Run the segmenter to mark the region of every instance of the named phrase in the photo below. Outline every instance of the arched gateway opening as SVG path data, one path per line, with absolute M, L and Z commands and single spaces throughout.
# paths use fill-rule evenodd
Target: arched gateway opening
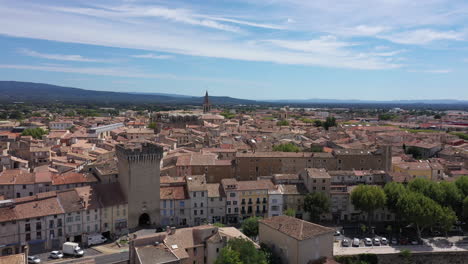
M 149 226 L 151 224 L 150 217 L 147 213 L 144 213 L 140 215 L 139 220 L 139 226 Z

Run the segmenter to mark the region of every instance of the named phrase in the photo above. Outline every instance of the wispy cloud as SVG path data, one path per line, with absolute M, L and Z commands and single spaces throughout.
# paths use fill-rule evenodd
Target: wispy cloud
M 436 74 L 445 74 L 453 72 L 453 70 L 451 69 L 429 69 L 427 70 L 409 70 L 409 72 L 427 73 Z
M 254 82 L 234 79 L 220 78 L 202 77 L 182 76 L 164 73 L 152 73 L 130 68 L 104 67 L 74 67 L 70 66 L 66 67 L 60 67 L 37 65 L 11 64 L 0 64 L 0 69 L 32 70 L 36 71 L 55 72 L 69 73 L 89 75 L 102 76 L 124 77 L 128 78 L 159 79 L 172 80 L 199 81 L 219 83 L 230 83 L 255 86 L 260 87 L 268 87 L 268 84 L 264 82 Z M 72 78 L 75 80 L 87 80 L 80 78 Z
M 121 20 L 103 21 L 83 14 L 71 15 L 62 11 L 52 10 L 46 6 L 34 6 L 38 8 L 21 8 L 2 5 L 0 9 L 0 24 L 6 26 L 0 28 L 0 34 L 5 34 L 20 37 L 36 38 L 57 41 L 155 51 L 187 55 L 248 61 L 273 62 L 273 63 L 307 65 L 340 68 L 364 69 L 371 70 L 396 68 L 402 66 L 376 56 L 349 49 L 351 43 L 342 41 L 331 35 L 323 36 L 305 41 L 300 41 L 283 38 L 265 41 L 258 37 L 254 42 L 249 39 L 238 39 L 228 34 L 220 34 L 178 27 L 174 27 L 170 24 L 166 25 L 163 21 L 159 21 L 155 30 L 153 21 L 141 20 L 136 24 Z
M 28 49 L 24 48 L 18 49 L 19 53 L 27 56 L 45 59 L 54 60 L 64 61 L 85 62 L 111 62 L 111 60 L 90 58 L 84 57 L 80 55 L 73 55 L 55 54 L 51 54 L 43 53 Z
M 382 35 L 378 37 L 400 44 L 405 44 L 422 45 L 430 43 L 434 41 L 447 40 L 453 40 L 460 41 L 465 39 L 463 33 L 457 32 L 452 30 L 448 31 L 437 31 L 429 29 L 419 29 L 417 30 L 400 32 L 387 35 Z
M 159 55 L 152 53 L 148 53 L 146 54 L 132 55 L 129 57 L 138 58 L 155 59 L 169 59 L 174 57 L 170 55 Z

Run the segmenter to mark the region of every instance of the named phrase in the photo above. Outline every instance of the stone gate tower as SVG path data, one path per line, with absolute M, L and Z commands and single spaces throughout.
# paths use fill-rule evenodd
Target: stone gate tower
M 141 226 L 159 226 L 160 222 L 160 166 L 163 155 L 163 148 L 156 144 L 148 142 L 135 142 L 137 143 L 120 144 L 116 146 L 116 153 L 118 160 L 118 168 L 119 174 L 118 179 L 121 187 L 128 202 L 128 228 L 131 229 Z

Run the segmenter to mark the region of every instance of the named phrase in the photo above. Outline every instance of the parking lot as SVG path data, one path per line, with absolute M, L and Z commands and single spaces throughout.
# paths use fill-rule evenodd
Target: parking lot
M 342 246 L 341 240 L 345 237 L 337 237 L 337 238 L 334 244 L 334 255 L 352 255 L 366 253 L 378 254 L 397 253 L 406 249 L 415 252 L 429 252 L 452 251 L 464 251 L 468 250 L 468 238 L 463 236 L 447 237 L 423 238 L 421 244 L 413 245 L 412 244 L 404 245 L 399 244 L 395 245 L 391 244 L 385 245 L 376 245 L 366 246 L 361 238 L 359 247 L 352 247 L 352 239 L 345 238 L 350 240 L 350 245 L 347 247 Z

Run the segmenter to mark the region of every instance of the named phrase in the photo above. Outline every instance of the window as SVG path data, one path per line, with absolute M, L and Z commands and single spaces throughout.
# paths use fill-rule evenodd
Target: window
M 180 213 L 181 215 L 185 214 L 185 213 L 184 209 L 180 209 Z
M 88 214 L 87 216 L 87 220 L 89 223 L 90 220 L 90 216 Z
M 82 225 L 78 224 L 76 226 L 77 231 L 80 232 L 81 230 L 81 226 Z
M 193 197 L 196 197 L 196 192 L 193 192 Z
M 203 215 L 203 210 L 200 210 L 200 214 Z
M 228 208 L 228 212 L 230 215 L 231 212 L 231 208 Z
M 211 198 L 210 201 L 213 202 L 214 202 L 214 198 Z
M 201 192 L 201 196 L 204 197 L 204 192 Z
M 26 241 L 30 241 L 31 239 L 31 235 L 32 234 L 28 233 L 25 235 L 25 239 Z
M 322 187 L 322 190 L 325 190 L 325 187 Z
M 194 215 L 197 215 L 198 212 L 196 211 L 198 210 L 194 210 Z
M 233 205 L 237 205 L 237 201 L 233 201 Z
M 202 201 L 200 207 L 203 207 L 203 203 Z
M 31 228 L 30 229 L 30 224 L 29 223 L 25 225 L 25 230 L 26 232 L 30 232 Z
M 237 195 L 234 193 L 230 193 L 230 197 L 235 197 Z
M 194 203 L 194 207 L 197 207 L 197 203 Z
M 94 230 L 96 233 L 98 230 L 98 224 L 94 224 L 96 225 L 93 227 L 95 227 Z
M 66 221 L 67 223 L 72 222 L 73 222 L 73 217 L 69 217 L 71 216 L 67 217 Z M 59 220 L 60 220 L 60 219 L 59 218 Z
M 76 216 L 75 217 L 75 221 L 80 221 L 81 219 L 82 218 L 78 215 Z
M 185 201 L 180 201 L 179 204 L 180 207 L 185 207 Z
M 50 220 L 49 223 L 49 228 L 54 228 L 54 220 Z
M 167 206 L 167 201 L 165 200 L 163 200 L 163 208 L 166 208 Z
M 90 226 L 88 224 L 87 229 L 88 234 L 90 231 Z
M 231 205 L 231 201 L 227 201 L 226 203 L 227 205 Z
M 42 232 L 38 231 L 37 233 L 36 231 L 36 239 L 39 239 L 37 240 L 42 239 Z
M 214 209 L 210 209 L 210 213 L 213 214 L 214 214 Z
M 37 222 L 36 225 L 36 230 L 40 230 L 42 227 L 42 223 L 41 222 Z
M 62 230 L 60 227 L 58 230 L 58 235 L 60 238 L 63 234 L 62 235 Z M 51 231 L 53 231 L 52 229 Z
M 26 189 L 26 185 L 24 185 L 23 184 L 22 189 Z
M 68 229 L 68 233 L 72 233 L 72 228 L 73 227 L 69 226 L 66 228 Z

